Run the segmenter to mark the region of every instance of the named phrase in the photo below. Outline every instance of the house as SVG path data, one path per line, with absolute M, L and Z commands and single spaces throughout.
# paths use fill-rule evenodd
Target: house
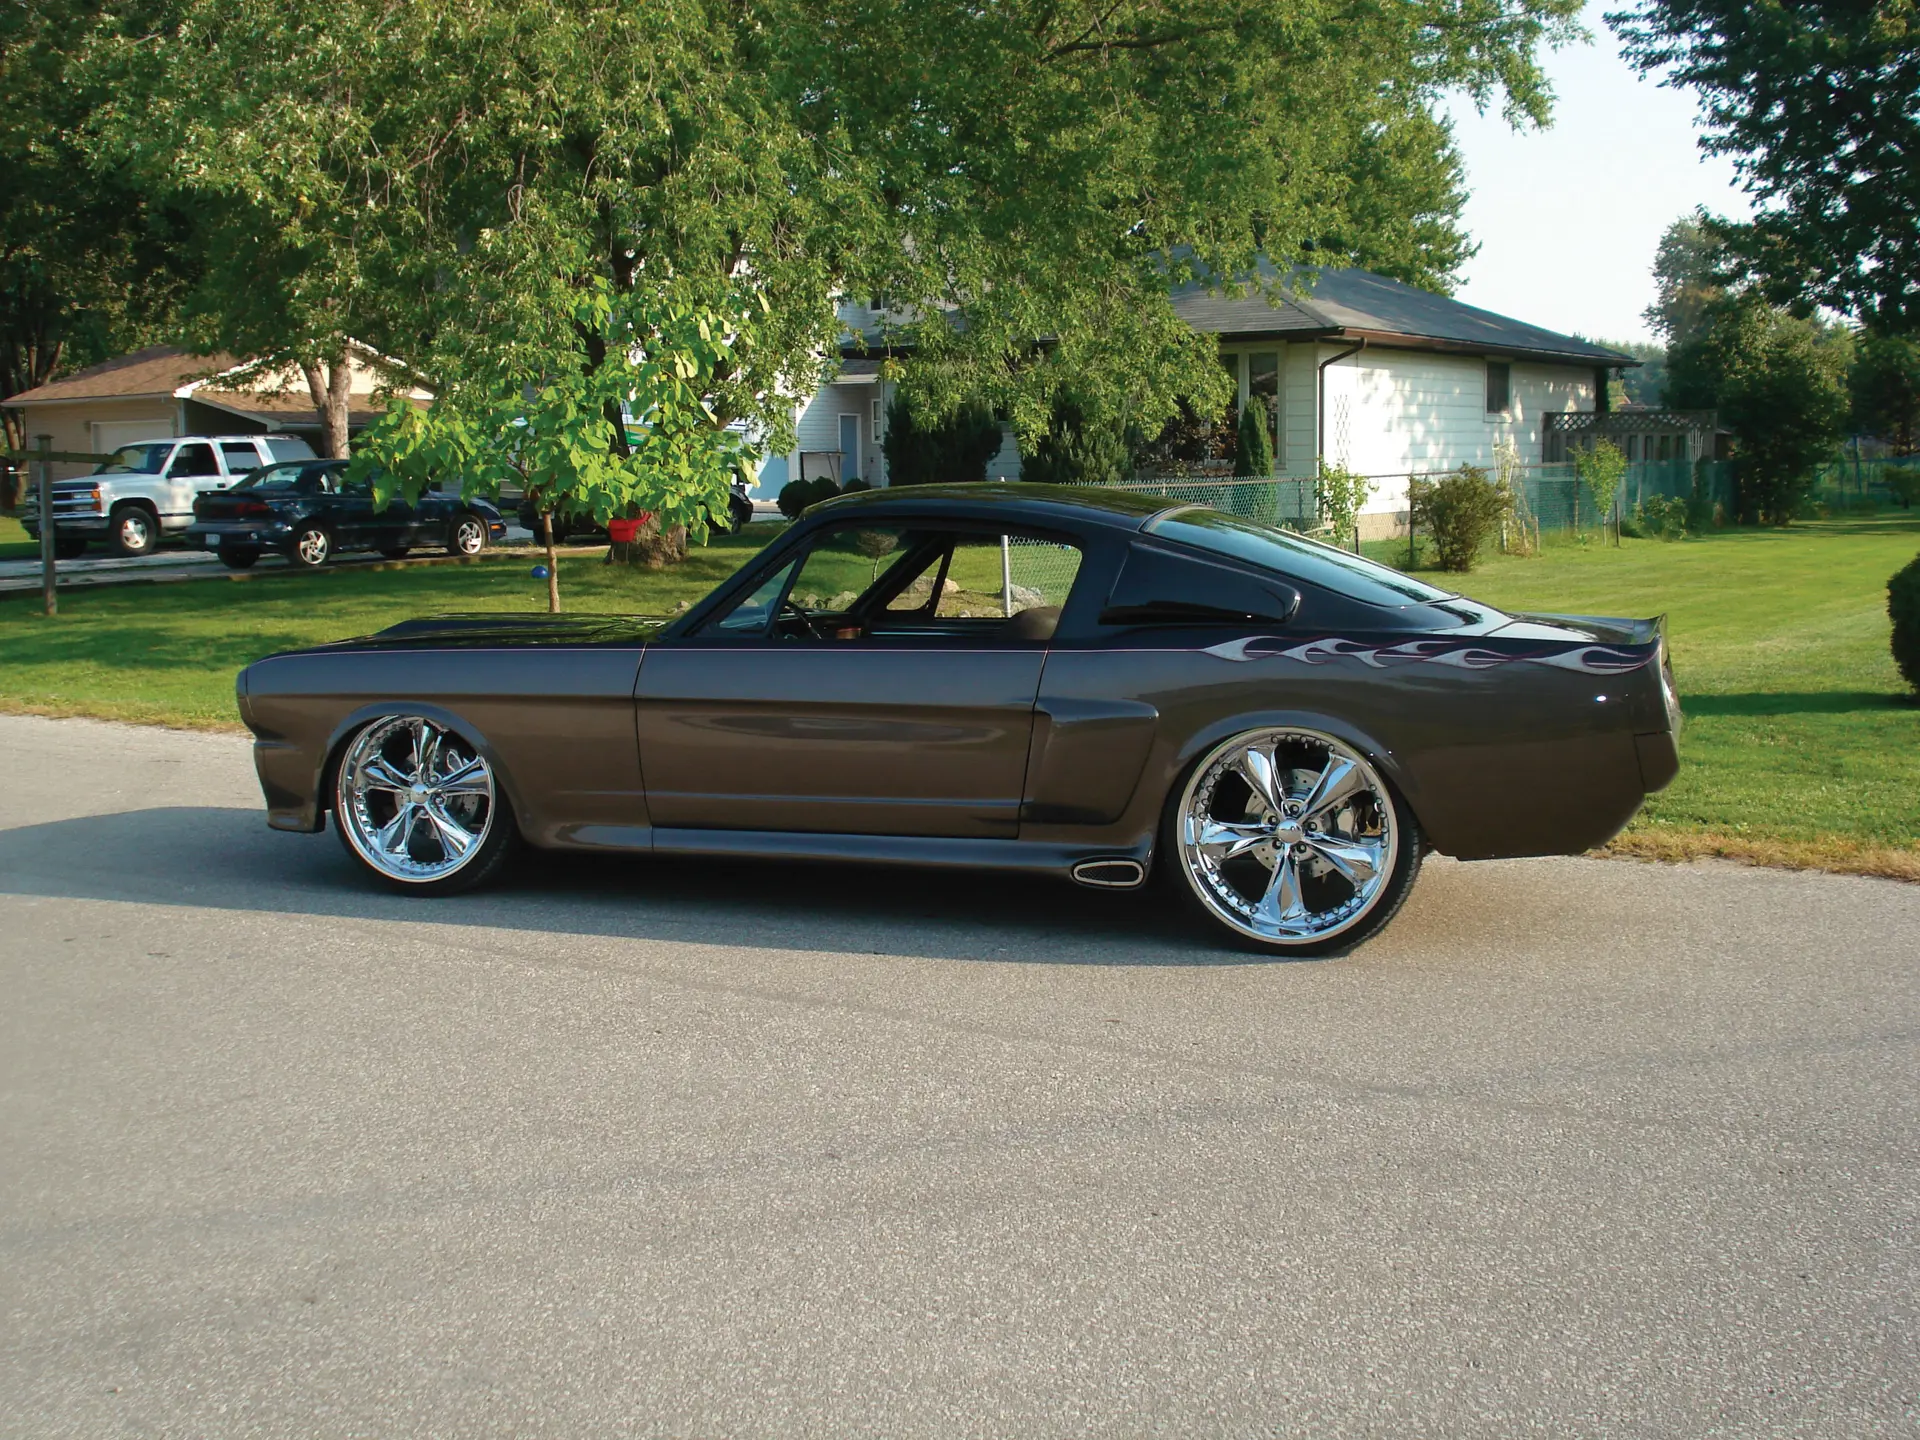
M 1218 295 L 1194 287 L 1175 292 L 1173 307 L 1194 328 L 1217 336 L 1243 405 L 1257 397 L 1267 408 L 1280 476 L 1313 477 L 1321 458 L 1377 480 L 1361 521 L 1368 538 L 1404 527 L 1408 475 L 1451 470 L 1464 463 L 1491 467 L 1501 444 L 1512 444 L 1524 464 L 1545 463 L 1559 416 L 1605 409 L 1609 371 L 1639 364 L 1629 355 L 1477 308 L 1361 269 L 1309 269 L 1279 297 Z M 872 332 L 877 315 L 871 306 L 855 302 L 841 307 L 850 342 L 840 375 L 798 408 L 795 452 L 769 458 L 761 473 L 762 493 L 772 494 L 789 478 L 829 474 L 885 484 L 884 418 L 891 387 L 880 379 L 878 361 L 860 355 L 854 337 Z M 1011 439 L 989 466 L 989 478 L 1018 478 L 1020 458 Z
M 304 379 L 295 368 L 247 390 L 221 383 L 243 364 L 229 355 L 197 356 L 177 347 L 158 346 L 127 354 L 0 401 L 22 415 L 26 436 L 51 435 L 54 450 L 101 454 L 138 440 L 193 434 L 240 434 L 273 431 L 298 434 L 319 448 L 320 426 Z M 382 378 L 375 352 L 358 346 L 348 351 L 351 374 L 349 432 L 358 431 L 380 415 L 373 393 Z M 56 479 L 85 472 L 86 466 L 55 465 Z M 427 391 L 413 390 L 415 400 L 431 399 Z

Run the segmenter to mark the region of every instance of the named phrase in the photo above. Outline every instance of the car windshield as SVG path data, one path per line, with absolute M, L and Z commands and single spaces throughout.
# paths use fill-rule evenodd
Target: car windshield
M 1454 598 L 1451 592 L 1440 590 L 1391 568 L 1290 532 L 1193 506 L 1164 514 L 1147 523 L 1145 532 L 1256 565 L 1375 605 L 1401 607 L 1411 603 L 1433 603 Z
M 100 474 L 160 474 L 173 447 L 173 441 L 127 444 L 117 448 L 93 473 Z
M 338 464 L 312 461 L 295 461 L 266 466 L 251 473 L 231 487 L 236 490 L 296 491 L 314 493 L 336 489 L 335 472 L 341 468 Z

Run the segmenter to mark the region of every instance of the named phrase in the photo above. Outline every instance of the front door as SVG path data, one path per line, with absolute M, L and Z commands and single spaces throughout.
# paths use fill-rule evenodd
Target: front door
M 213 445 L 203 442 L 191 442 L 177 447 L 169 464 L 166 475 L 167 519 L 180 525 L 191 521 L 195 497 L 201 492 L 222 489 L 226 483 L 216 460 Z
M 651 819 L 659 827 L 1000 838 L 1017 835 L 1035 698 L 1058 600 L 1006 584 L 1001 535 L 892 527 L 822 531 L 805 553 L 791 558 L 695 635 L 649 646 L 636 689 L 641 755 Z

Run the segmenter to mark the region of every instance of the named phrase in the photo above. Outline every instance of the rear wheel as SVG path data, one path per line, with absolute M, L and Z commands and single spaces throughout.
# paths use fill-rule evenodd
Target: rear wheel
M 140 505 L 130 503 L 115 510 L 110 518 L 110 534 L 114 548 L 119 554 L 129 557 L 141 557 L 152 553 L 157 547 L 160 537 L 160 526 L 156 514 Z
M 296 565 L 306 568 L 317 568 L 325 564 L 332 554 L 332 537 L 326 528 L 318 524 L 309 523 L 301 527 L 294 536 L 289 557 Z
M 1385 925 L 1402 905 L 1418 874 L 1422 841 L 1411 813 L 1372 763 L 1351 746 L 1323 732 L 1288 727 L 1247 731 L 1223 742 L 1198 761 L 1169 809 L 1163 852 L 1181 887 L 1208 921 L 1243 945 L 1273 953 L 1308 957 L 1352 948 Z
M 218 558 L 227 568 L 235 570 L 246 570 L 252 568 L 260 557 L 260 551 L 256 548 L 233 546 L 221 546 L 218 551 Z
M 478 886 L 498 872 L 518 840 L 517 829 L 487 760 L 453 730 L 423 716 L 401 715 L 374 721 L 359 732 L 346 747 L 335 775 L 334 825 L 346 850 L 383 881 L 416 894 L 449 894 Z
M 487 524 L 482 517 L 472 512 L 463 512 L 452 521 L 449 528 L 447 546 L 449 553 L 464 556 L 478 555 L 485 547 L 487 540 Z
M 752 502 L 737 493 L 730 493 L 728 502 L 730 529 L 731 533 L 739 533 L 751 522 L 754 512 Z

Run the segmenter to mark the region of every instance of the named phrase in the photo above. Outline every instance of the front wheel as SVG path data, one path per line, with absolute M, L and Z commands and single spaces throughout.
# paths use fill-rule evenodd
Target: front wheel
M 309 524 L 300 528 L 293 539 L 290 557 L 299 567 L 314 569 L 324 565 L 332 554 L 332 541 L 330 533 L 325 527 L 317 524 Z
M 1241 944 L 1271 953 L 1308 956 L 1347 950 L 1387 924 L 1411 890 L 1419 870 L 1422 842 L 1414 817 L 1373 764 L 1345 742 L 1318 731 L 1288 727 L 1246 731 L 1219 744 L 1198 761 L 1169 807 L 1163 853 L 1179 884 L 1206 918 Z
M 469 889 L 491 878 L 504 865 L 519 835 L 489 761 L 453 730 L 424 716 L 400 715 L 371 722 L 349 742 L 335 774 L 334 826 L 347 851 L 383 881 L 415 894 L 448 894 Z
M 728 503 L 729 525 L 730 533 L 738 534 L 752 521 L 754 510 L 751 500 L 735 492 L 730 492 Z
M 128 557 L 141 557 L 151 554 L 157 548 L 160 538 L 160 525 L 156 516 L 141 505 L 131 504 L 114 511 L 111 520 L 111 536 L 114 547 L 119 554 Z
M 487 542 L 487 524 L 480 516 L 469 511 L 456 517 L 449 527 L 447 547 L 450 554 L 465 556 L 476 556 L 483 550 Z

